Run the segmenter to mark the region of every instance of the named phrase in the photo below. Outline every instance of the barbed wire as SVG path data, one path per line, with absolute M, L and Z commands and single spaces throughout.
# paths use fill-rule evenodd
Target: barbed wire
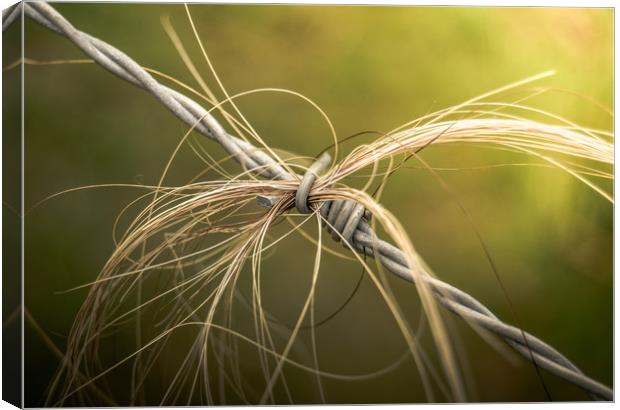
M 614 399 L 612 389 L 586 375 L 569 360 L 550 345 L 521 329 L 503 322 L 481 303 L 465 292 L 434 277 L 415 275 L 409 267 L 405 253 L 393 245 L 378 238 L 369 223 L 370 216 L 361 205 L 350 201 L 331 201 L 321 204 L 320 211 L 328 230 L 338 233 L 331 235 L 350 243 L 355 250 L 377 259 L 385 268 L 404 280 L 414 283 L 422 279 L 429 287 L 439 303 L 472 326 L 485 329 L 499 336 L 516 351 L 536 365 L 584 389 L 593 399 L 610 401 Z M 262 177 L 282 180 L 299 179 L 298 175 L 290 174 L 271 156 L 244 140 L 229 134 L 207 110 L 188 97 L 158 82 L 136 62 L 124 53 L 100 39 L 78 30 L 50 5 L 42 2 L 23 2 L 3 11 L 3 32 L 22 13 L 49 29 L 67 38 L 98 64 L 124 80 L 151 93 L 175 115 L 198 132 L 220 144 L 244 168 Z M 308 212 L 307 199 L 316 175 L 329 159 L 323 156 L 304 174 L 296 194 L 296 204 L 300 213 Z M 279 199 L 259 197 L 258 201 L 264 206 L 272 206 Z

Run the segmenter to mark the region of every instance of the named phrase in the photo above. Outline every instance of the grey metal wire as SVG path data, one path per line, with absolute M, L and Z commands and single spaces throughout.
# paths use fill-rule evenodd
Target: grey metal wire
M 48 4 L 39 2 L 24 3 L 24 11 L 26 15 L 51 30 L 68 38 L 87 55 L 100 65 L 121 78 L 152 93 L 162 104 L 190 126 L 194 126 L 197 131 L 221 144 L 245 169 L 253 169 L 255 173 L 268 178 L 288 179 L 289 175 L 281 166 L 265 153 L 243 140 L 228 134 L 210 113 L 194 101 L 182 94 L 157 82 L 151 75 L 132 59 L 122 52 L 97 38 L 75 29 L 67 20 Z
M 299 177 L 289 174 L 280 164 L 265 152 L 258 149 L 246 141 L 229 134 L 207 110 L 186 96 L 159 83 L 135 61 L 119 50 L 99 39 L 76 29 L 50 5 L 40 2 L 23 2 L 23 10 L 27 16 L 51 30 L 66 37 L 97 63 L 119 77 L 151 93 L 175 115 L 200 133 L 216 141 L 244 167 L 262 177 L 285 180 Z M 434 296 L 445 308 L 462 318 L 471 325 L 483 328 L 501 337 L 514 349 L 529 360 L 534 360 L 536 365 L 582 388 L 595 399 L 613 401 L 613 391 L 608 387 L 585 375 L 563 355 L 543 341 L 518 328 L 503 322 L 481 303 L 465 292 L 435 278 L 422 277 L 432 290 Z M 405 254 L 399 249 L 385 241 L 379 239 L 368 223 L 370 216 L 361 205 L 350 201 L 329 201 L 320 205 L 320 211 L 333 238 L 337 240 L 343 238 L 357 251 L 378 259 L 384 267 L 396 275 L 415 284 L 416 278 L 408 266 Z M 324 156 L 304 176 L 296 194 L 296 204 L 301 212 L 309 212 L 307 198 L 317 175 L 330 159 Z M 14 7 L 3 11 L 3 32 L 20 13 L 20 7 Z M 265 206 L 271 206 L 276 199 L 260 197 L 258 202 Z
M 21 8 L 19 7 L 19 3 L 15 4 L 2 11 L 2 29 L 3 31 L 10 26 L 21 13 Z
M 514 326 L 506 324 L 498 319 L 491 311 L 470 295 L 455 287 L 430 276 L 415 276 L 408 266 L 405 253 L 391 244 L 378 238 L 368 222 L 369 215 L 359 211 L 359 205 L 349 201 L 326 201 L 320 205 L 320 212 L 323 218 L 338 237 L 347 241 L 357 251 L 378 259 L 385 268 L 405 280 L 415 283 L 417 279 L 425 281 L 430 287 L 437 300 L 446 308 L 462 318 L 470 324 L 479 326 L 502 337 L 507 343 L 528 360 L 534 360 L 536 365 L 547 370 L 584 389 L 595 399 L 612 400 L 613 392 L 609 388 L 587 376 L 564 356 L 546 343 L 532 335 Z M 303 181 L 314 181 L 316 177 L 307 178 L 310 173 L 314 175 L 329 162 L 329 157 L 324 154 L 308 169 L 296 194 L 297 209 L 304 214 L 308 206 L 299 208 L 298 204 L 307 199 L 312 187 Z M 348 236 L 352 226 L 355 226 L 352 236 Z

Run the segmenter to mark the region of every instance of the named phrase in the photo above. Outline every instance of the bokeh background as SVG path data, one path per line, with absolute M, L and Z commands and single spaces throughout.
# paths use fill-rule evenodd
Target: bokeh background
M 202 41 L 230 94 L 259 87 L 289 88 L 310 97 L 330 115 L 340 138 L 365 130 L 387 131 L 428 112 L 448 107 L 500 86 L 549 69 L 557 69 L 557 75 L 529 87 L 549 86 L 574 92 L 550 92 L 529 102 L 589 127 L 611 131 L 613 118 L 597 104 L 613 110 L 613 13 L 612 9 L 220 5 L 190 5 Z M 469 168 L 456 171 L 438 171 L 465 207 L 488 247 L 523 328 L 555 346 L 589 375 L 608 385 L 612 384 L 612 204 L 560 170 L 534 166 L 482 168 L 487 165 L 538 161 L 524 156 L 476 147 L 459 145 L 427 148 L 421 156 L 433 166 Z M 169 156 L 188 128 L 151 97 L 93 64 L 25 66 L 25 209 L 51 194 L 77 186 L 111 183 L 156 184 Z M 101 188 L 58 196 L 26 215 L 25 305 L 47 337 L 62 350 L 73 319 L 86 291 L 58 292 L 93 280 L 113 250 L 111 226 L 120 209 L 142 192 L 117 188 Z M 391 178 L 381 202 L 399 218 L 421 255 L 441 278 L 477 297 L 500 317 L 515 322 L 470 223 L 432 174 L 413 161 Z M 181 5 L 53 3 L 55 7 L 78 28 L 118 47 L 139 62 L 197 87 L 161 25 L 160 18 L 167 14 L 200 72 L 216 88 Z M 342 312 L 317 330 L 320 362 L 324 370 L 349 374 L 372 371 L 397 360 L 405 349 L 403 338 L 373 285 L 365 278 L 357 294 Z M 532 365 L 520 358 L 513 362 L 498 354 L 465 325 L 446 314 L 456 332 L 453 340 L 468 363 L 471 401 L 546 401 L 546 396 Z M 331 143 L 327 126 L 310 106 L 290 96 L 262 94 L 239 100 L 238 105 L 269 145 L 311 157 Z M 291 323 L 302 306 L 311 275 L 312 247 L 300 237 L 291 237 L 264 264 L 266 297 L 270 313 Z M 425 396 L 411 360 L 379 378 L 354 382 L 325 380 L 327 398 L 330 403 L 424 402 Z M 59 360 L 40 332 L 25 324 L 25 405 L 39 406 Z M 341 304 L 357 281 L 359 265 L 326 257 L 318 287 L 317 317 L 324 317 Z M 70 42 L 32 22 L 25 21 L 25 57 L 39 60 L 85 58 Z M 186 146 L 172 168 L 168 184 L 183 184 L 204 166 Z M 318 395 L 307 374 L 287 369 L 295 402 L 316 403 Z M 412 323 L 418 322 L 419 307 L 413 287 L 395 278 L 389 281 Z M 588 400 L 584 392 L 545 372 L 543 378 L 554 400 Z M 223 149 L 208 140 L 204 146 L 217 158 L 223 157 Z M 353 142 L 342 145 L 345 151 L 355 146 Z

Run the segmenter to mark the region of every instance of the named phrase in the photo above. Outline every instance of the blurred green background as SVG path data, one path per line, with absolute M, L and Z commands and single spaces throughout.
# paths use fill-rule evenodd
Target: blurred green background
M 479 94 L 548 69 L 557 69 L 557 75 L 534 85 L 569 89 L 576 94 L 554 92 L 529 102 L 588 127 L 612 130 L 612 117 L 581 94 L 613 110 L 613 13 L 612 9 L 190 5 L 200 37 L 230 94 L 259 87 L 289 88 L 310 97 L 329 114 L 341 139 L 364 130 L 388 131 L 419 116 L 462 102 Z M 560 350 L 586 373 L 608 385 L 612 384 L 612 205 L 579 182 L 559 170 L 540 167 L 474 168 L 493 164 L 537 161 L 523 156 L 471 146 L 456 145 L 427 148 L 421 156 L 435 167 L 474 167 L 440 173 L 464 205 L 489 248 L 522 326 Z M 25 208 L 58 191 L 84 185 L 111 183 L 156 184 L 166 161 L 188 128 L 146 93 L 124 82 L 94 64 L 25 66 Z M 64 349 L 67 333 L 86 292 L 56 293 L 94 279 L 113 249 L 111 226 L 119 211 L 142 192 L 114 187 L 67 194 L 50 201 L 26 216 L 25 303 L 29 311 L 56 345 Z M 421 255 L 441 278 L 475 296 L 507 322 L 516 323 L 473 230 L 457 204 L 430 173 L 412 160 L 409 168 L 392 176 L 381 202 L 400 219 Z M 182 5 L 54 3 L 54 7 L 79 29 L 113 44 L 143 65 L 162 71 L 198 88 L 161 26 L 160 17 L 167 14 L 200 72 L 216 88 L 194 38 Z M 403 338 L 372 283 L 365 278 L 358 293 L 340 314 L 316 331 L 321 367 L 327 371 L 351 374 L 375 370 L 396 360 L 406 348 Z M 521 359 L 511 364 L 462 323 L 445 314 L 458 332 L 455 342 L 468 362 L 471 401 L 546 401 L 545 394 L 531 364 Z M 311 157 L 331 143 L 330 132 L 318 114 L 306 104 L 290 96 L 261 94 L 239 100 L 239 107 L 269 145 Z M 270 313 L 291 323 L 302 306 L 308 287 L 314 253 L 309 244 L 297 236 L 282 243 L 264 265 L 266 298 Z M 419 376 L 410 360 L 390 373 L 371 380 L 353 382 L 325 380 L 328 403 L 425 402 Z M 26 324 L 25 405 L 39 406 L 58 361 L 38 333 Z M 359 276 L 359 265 L 326 257 L 318 287 L 317 317 L 327 316 L 346 298 Z M 40 60 L 85 58 L 70 42 L 30 21 L 25 22 L 25 57 Z M 200 160 L 185 146 L 173 167 L 168 184 L 182 184 L 202 168 Z M 308 404 L 319 400 L 310 375 L 286 368 L 295 401 Z M 412 286 L 393 277 L 389 280 L 409 319 L 417 324 L 420 309 Z M 542 375 L 554 400 L 588 400 L 586 394 L 546 372 Z M 215 157 L 223 157 L 223 150 L 209 140 L 204 144 Z M 342 145 L 348 150 L 361 140 Z

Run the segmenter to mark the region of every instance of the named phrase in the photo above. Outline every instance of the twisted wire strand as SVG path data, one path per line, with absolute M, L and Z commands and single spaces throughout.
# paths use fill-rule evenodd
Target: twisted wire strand
M 353 201 L 339 201 L 326 201 L 319 205 L 321 215 L 332 232 L 332 237 L 336 236 L 347 242 L 357 251 L 379 260 L 384 267 L 404 280 L 415 284 L 417 279 L 425 281 L 430 287 L 437 300 L 446 308 L 470 324 L 479 326 L 501 337 L 514 349 L 529 360 L 535 360 L 536 365 L 547 370 L 584 389 L 596 400 L 612 400 L 613 396 L 611 389 L 587 376 L 569 360 L 555 349 L 536 337 L 514 326 L 503 323 L 488 308 L 468 294 L 457 288 L 430 276 L 415 276 L 408 265 L 405 253 L 393 245 L 378 238 L 369 223 L 370 216 L 361 205 Z M 296 193 L 295 204 L 300 213 L 309 213 L 308 197 L 318 172 L 330 162 L 328 153 L 324 153 L 308 170 L 304 176 Z
M 20 2 L 15 4 L 2 11 L 2 29 L 3 31 L 11 25 L 21 13 L 21 9 L 19 6 Z
M 266 154 L 245 141 L 227 133 L 215 118 L 204 108 L 188 97 L 158 82 L 136 62 L 118 49 L 95 37 L 75 29 L 67 20 L 48 4 L 40 2 L 24 3 L 24 14 L 51 30 L 68 38 L 87 55 L 104 68 L 121 78 L 151 93 L 168 109 L 187 124 L 194 127 L 197 131 L 211 139 L 215 140 L 245 168 L 254 170 L 258 175 L 268 178 L 287 179 L 291 177 L 279 164 Z M 3 31 L 5 27 L 5 18 L 3 14 Z M 7 20 L 13 15 L 7 15 Z
M 190 98 L 158 82 L 136 62 L 118 49 L 97 38 L 76 29 L 60 14 L 48 4 L 40 2 L 22 2 L 25 15 L 47 28 L 67 38 L 98 64 L 119 77 L 151 93 L 176 116 L 205 136 L 216 141 L 244 167 L 262 177 L 285 180 L 296 179 L 300 176 L 290 174 L 271 156 L 244 140 L 229 134 L 209 112 Z M 582 388 L 597 400 L 613 400 L 613 391 L 608 387 L 584 374 L 563 355 L 543 341 L 516 327 L 503 322 L 481 303 L 465 292 L 429 275 L 420 278 L 428 283 L 436 299 L 447 309 L 463 319 L 471 325 L 483 328 L 503 338 L 506 343 L 528 360 L 534 360 L 536 365 Z M 342 239 L 357 251 L 378 259 L 385 268 L 405 280 L 415 283 L 416 278 L 408 266 L 405 255 L 401 250 L 387 242 L 377 238 L 369 223 L 371 215 L 361 205 L 351 201 L 326 201 L 319 207 L 326 226 L 336 241 Z M 330 162 L 329 156 L 322 156 L 303 177 L 296 193 L 295 203 L 300 212 L 309 212 L 308 197 L 318 173 Z M 22 9 L 17 5 L 3 11 L 3 32 L 15 20 Z M 278 198 L 258 197 L 258 203 L 269 208 Z

